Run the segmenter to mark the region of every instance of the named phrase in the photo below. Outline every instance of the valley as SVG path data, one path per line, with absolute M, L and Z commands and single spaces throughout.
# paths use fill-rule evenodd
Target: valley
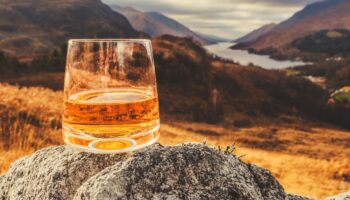
M 269 24 L 236 41 L 237 45 L 231 50 L 232 43 L 225 42 L 220 38 L 197 33 L 175 20 L 161 13 L 141 11 L 131 7 L 121 7 L 117 5 L 107 5 L 98 0 L 47 0 L 28 1 L 22 4 L 19 0 L 2 0 L 0 6 L 0 173 L 4 173 L 13 161 L 44 147 L 63 144 L 61 133 L 62 95 L 66 55 L 66 41 L 70 38 L 148 38 L 152 40 L 153 53 L 156 70 L 161 120 L 161 144 L 172 145 L 187 142 L 204 142 L 222 149 L 229 145 L 235 144 L 237 155 L 242 155 L 242 159 L 269 168 L 284 186 L 287 192 L 301 194 L 319 199 L 348 190 L 350 186 L 350 122 L 350 110 L 343 94 L 334 97 L 330 96 L 340 88 L 350 85 L 350 57 L 348 53 L 348 14 L 344 12 L 348 5 L 347 1 L 337 0 L 311 4 L 288 20 L 279 24 Z M 332 17 L 332 22 L 315 23 L 314 16 L 319 16 L 321 11 L 327 16 Z M 317 27 L 305 27 L 312 23 Z M 337 16 L 343 19 L 336 23 Z
M 350 85 L 350 54 L 349 48 L 350 24 L 348 23 L 350 18 L 348 10 L 350 5 L 348 1 L 340 0 L 334 1 L 322 1 L 310 4 L 298 12 L 288 19 L 272 27 L 266 31 L 264 26 L 236 41 L 242 41 L 230 48 L 237 50 L 245 50 L 254 54 L 265 55 L 278 60 L 300 60 L 311 64 L 306 66 L 298 66 L 287 69 L 287 73 L 291 76 L 305 77 L 319 86 L 324 89 L 328 96 L 328 105 L 336 109 L 349 109 L 349 100 L 347 91 L 341 93 L 342 98 L 335 98 L 332 94 Z M 260 37 L 256 37 L 249 41 L 243 40 L 256 33 L 261 33 Z M 341 123 L 350 123 L 349 118 Z M 343 120 L 336 119 L 338 122 Z

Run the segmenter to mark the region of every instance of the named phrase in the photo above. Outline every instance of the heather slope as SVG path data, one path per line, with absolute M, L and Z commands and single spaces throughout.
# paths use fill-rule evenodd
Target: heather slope
M 134 30 L 126 18 L 122 15 L 113 11 L 99 0 L 49 0 L 51 1 L 41 0 L 35 1 L 1 0 L 0 3 L 0 49 L 6 53 L 18 57 L 30 57 L 39 55 L 52 53 L 53 49 L 59 49 L 68 39 L 75 38 L 89 38 L 98 37 L 107 38 L 130 37 L 140 37 L 141 34 Z
M 234 41 L 236 43 L 247 43 L 252 42 L 265 35 L 273 31 L 277 24 L 273 23 L 269 23 L 271 24 L 267 24 L 257 29 Z

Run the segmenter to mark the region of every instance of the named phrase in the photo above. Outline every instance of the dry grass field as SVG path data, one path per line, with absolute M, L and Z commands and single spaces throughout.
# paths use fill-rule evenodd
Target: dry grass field
M 350 189 L 350 132 L 330 127 L 323 127 L 319 125 L 310 123 L 288 124 L 272 124 L 256 126 L 249 128 L 236 128 L 219 126 L 200 123 L 180 122 L 171 122 L 165 119 L 161 127 L 161 134 L 160 142 L 165 145 L 172 145 L 184 142 L 202 142 L 206 140 L 209 145 L 223 148 L 236 142 L 237 149 L 236 154 L 243 155 L 242 160 L 252 162 L 267 168 L 278 178 L 288 192 L 302 194 L 319 199 L 342 192 Z M 29 155 L 35 150 L 52 145 L 62 144 L 60 126 L 60 120 L 62 105 L 62 92 L 55 92 L 51 90 L 37 87 L 21 88 L 0 83 L 0 174 L 5 172 L 13 161 L 25 155 Z
M 294 144 L 289 145 L 287 150 L 279 150 L 268 140 L 266 140 L 266 146 L 270 145 L 274 150 L 263 149 L 259 145 L 256 147 L 250 143 L 238 142 L 236 144 L 237 150 L 235 154 L 242 156 L 242 160 L 260 165 L 270 170 L 275 175 L 285 188 L 287 192 L 291 193 L 307 195 L 316 199 L 322 199 L 325 197 L 349 190 L 350 186 L 350 151 L 349 147 L 343 147 L 335 145 L 323 149 L 315 145 L 301 147 Z M 202 130 L 206 129 L 211 130 L 216 129 L 224 132 L 229 131 L 224 129 L 202 124 L 192 124 L 191 131 L 185 128 L 187 122 L 180 126 L 178 122 L 175 126 L 168 124 L 162 124 L 160 143 L 170 145 L 185 142 L 201 142 L 206 141 L 211 146 L 220 146 L 223 150 L 227 145 L 231 145 L 236 141 L 240 141 L 236 138 L 243 138 L 246 133 L 253 132 L 259 134 L 263 128 L 252 128 L 248 130 L 237 130 L 237 134 L 242 136 L 236 136 L 236 133 L 231 133 L 218 137 L 203 134 L 197 131 L 193 131 L 193 127 L 197 127 Z M 346 135 L 350 138 L 350 133 L 336 130 L 326 129 L 314 129 L 321 134 L 336 134 L 329 139 Z M 286 129 L 284 133 L 291 139 L 299 134 L 298 130 Z M 335 152 L 340 152 L 345 151 L 340 155 L 329 156 L 329 148 L 333 148 Z M 309 152 L 318 152 L 318 156 L 313 156 Z M 312 139 L 316 145 L 319 136 Z M 305 150 L 305 153 L 299 150 L 301 149 Z
M 42 88 L 18 88 L 18 87 L 0 84 L 0 153 L 0 172 L 6 171 L 10 163 L 22 156 L 27 155 L 38 149 L 49 145 L 53 145 L 62 143 L 60 135 L 60 120 L 62 107 L 61 98 L 61 92 L 55 92 L 51 90 Z

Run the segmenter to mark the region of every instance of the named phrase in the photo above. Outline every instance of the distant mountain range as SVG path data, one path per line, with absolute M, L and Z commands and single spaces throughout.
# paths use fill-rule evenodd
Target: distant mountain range
M 254 41 L 260 37 L 261 37 L 272 31 L 277 25 L 276 23 L 269 23 L 271 24 L 267 24 L 255 30 L 254 30 L 246 35 L 234 41 L 236 43 L 248 43 Z
M 206 34 L 205 34 L 197 32 L 197 34 L 201 37 L 205 39 L 211 43 L 227 42 L 231 40 L 222 37 Z
M 0 50 L 13 56 L 20 57 L 30 57 L 38 55 L 47 54 L 58 48 L 70 38 L 88 38 L 101 37 L 106 38 L 129 37 L 141 37 L 143 34 L 135 30 L 124 16 L 114 11 L 108 6 L 104 4 L 99 0 L 29 0 L 25 1 L 19 0 L 0 0 Z
M 297 39 L 298 39 L 325 29 L 350 29 L 350 0 L 327 0 L 308 5 L 302 10 L 298 12 L 286 21 L 282 22 L 273 28 L 269 32 L 253 41 L 249 41 L 244 44 L 240 44 L 240 46 L 247 49 L 251 48 L 257 51 L 263 51 L 269 49 L 275 49 L 281 51 L 291 51 L 292 48 L 290 44 Z
M 173 19 L 166 16 L 161 13 L 157 12 L 143 12 L 135 9 L 131 7 L 121 7 L 117 5 L 111 5 L 111 8 L 120 13 L 124 15 L 129 21 L 135 29 L 146 33 L 153 37 L 157 37 L 166 34 L 181 37 L 191 37 L 199 42 L 204 45 L 217 42 L 218 38 L 198 34 L 191 30 L 189 28 Z
M 59 49 L 68 39 L 75 38 L 126 38 L 155 37 L 166 34 L 182 37 L 191 37 L 204 45 L 224 41 L 220 38 L 196 33 L 180 23 L 158 12 L 142 12 L 130 7 L 123 8 L 115 5 L 111 7 L 97 0 L 0 0 L 0 50 L 6 54 L 23 59 L 30 59 L 34 57 L 51 53 L 55 49 Z

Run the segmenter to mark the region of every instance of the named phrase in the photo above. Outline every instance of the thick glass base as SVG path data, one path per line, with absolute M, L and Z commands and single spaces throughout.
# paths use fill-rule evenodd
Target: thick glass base
M 155 143 L 158 139 L 160 134 L 159 130 L 160 126 L 158 125 L 153 128 L 145 132 L 141 132 L 136 134 L 130 135 L 127 137 L 102 138 L 98 138 L 87 135 L 83 133 L 80 133 L 73 129 L 67 126 L 63 126 L 63 136 L 65 143 L 86 152 L 103 154 L 120 153 L 125 153 L 133 151 L 138 150 L 145 147 Z

